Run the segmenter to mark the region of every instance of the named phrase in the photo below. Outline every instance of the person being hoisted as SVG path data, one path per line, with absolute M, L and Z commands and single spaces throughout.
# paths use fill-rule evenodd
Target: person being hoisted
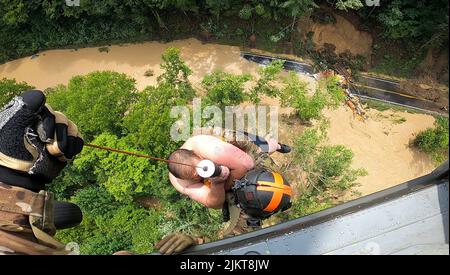
M 279 173 L 279 169 L 270 156 L 274 152 L 288 153 L 291 149 L 287 146 L 279 144 L 275 139 L 269 137 L 263 138 L 247 133 L 218 128 L 202 128 L 194 131 L 193 136 L 186 141 L 181 147 L 170 155 L 169 160 L 179 163 L 185 163 L 189 165 L 182 165 L 173 163 L 169 163 L 169 178 L 171 183 L 177 191 L 210 208 L 223 209 L 224 220 L 229 222 L 222 234 L 225 237 L 249 232 L 261 227 L 261 221 L 278 212 L 286 210 L 291 207 L 292 189 L 284 177 Z M 155 246 L 164 254 L 179 253 L 194 244 L 203 243 L 200 238 L 188 236 L 182 233 L 169 234 Z

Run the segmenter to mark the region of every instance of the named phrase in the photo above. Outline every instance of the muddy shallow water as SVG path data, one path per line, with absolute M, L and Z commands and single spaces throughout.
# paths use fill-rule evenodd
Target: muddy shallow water
M 238 47 L 210 44 L 203 44 L 195 38 L 167 43 L 152 42 L 108 47 L 110 52 L 100 52 L 98 48 L 87 48 L 75 50 L 54 50 L 42 52 L 35 58 L 27 57 L 0 65 L 0 77 L 16 78 L 21 81 L 26 81 L 40 90 L 60 84 L 66 84 L 72 76 L 85 74 L 98 70 L 111 70 L 124 73 L 136 79 L 139 90 L 149 85 L 155 85 L 157 76 L 162 72 L 159 66 L 163 52 L 169 47 L 176 47 L 180 49 L 182 57 L 194 72 L 190 79 L 194 84 L 198 84 L 200 79 L 206 74 L 218 69 L 233 73 L 256 72 L 258 65 L 247 61 L 240 57 L 240 51 Z M 148 69 L 153 71 L 154 75 L 150 77 L 143 76 Z
M 27 57 L 0 65 L 0 78 L 14 78 L 19 81 L 25 81 L 39 89 L 44 89 L 60 84 L 67 84 L 70 78 L 76 75 L 81 75 L 98 70 L 111 70 L 124 73 L 136 79 L 138 89 L 155 84 L 157 76 L 162 73 L 159 67 L 164 50 L 169 47 L 175 47 L 180 48 L 182 57 L 194 72 L 190 79 L 194 85 L 198 86 L 203 76 L 217 69 L 232 73 L 245 73 L 256 74 L 259 66 L 242 58 L 238 47 L 212 44 L 203 44 L 195 38 L 165 43 L 152 42 L 109 47 L 109 52 L 101 52 L 96 48 L 89 48 L 74 50 L 54 50 L 42 52 L 35 58 Z M 357 168 L 364 168 L 368 171 L 368 175 L 359 179 L 362 185 L 358 189 L 363 194 L 369 194 L 420 176 L 430 172 L 435 166 L 427 156 L 410 148 L 408 144 L 415 134 L 433 125 L 434 120 L 432 116 L 421 114 L 413 114 L 388 111 L 382 113 L 375 110 L 369 111 L 370 119 L 365 122 L 361 122 L 354 119 L 350 110 L 345 107 L 341 107 L 336 110 L 326 111 L 325 115 L 329 118 L 331 124 L 329 132 L 329 144 L 344 144 L 353 151 L 355 156 L 353 166 Z M 299 125 L 294 126 L 285 124 L 280 121 L 280 137 L 285 142 L 291 142 L 303 128 Z M 308 81 L 311 89 L 315 86 L 315 81 L 311 78 L 304 76 L 303 80 Z M 398 116 L 402 117 L 407 121 L 397 124 L 393 122 Z M 150 78 L 144 75 L 147 70 L 152 70 L 154 74 Z M 277 100 L 263 100 L 267 104 L 278 104 Z M 279 161 L 283 161 L 285 157 L 274 157 Z M 289 112 L 284 108 L 281 113 Z

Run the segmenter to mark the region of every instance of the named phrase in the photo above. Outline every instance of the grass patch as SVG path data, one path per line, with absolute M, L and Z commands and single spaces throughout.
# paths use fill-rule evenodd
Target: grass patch
M 406 118 L 398 116 L 393 116 L 392 118 L 392 122 L 395 124 L 401 124 L 405 122 L 406 122 Z
M 393 104 L 386 103 L 378 100 L 366 99 L 362 99 L 363 104 L 364 102 L 365 108 L 374 109 L 382 112 L 385 111 L 390 110 L 402 112 L 413 113 L 423 113 L 418 110 L 397 105 Z

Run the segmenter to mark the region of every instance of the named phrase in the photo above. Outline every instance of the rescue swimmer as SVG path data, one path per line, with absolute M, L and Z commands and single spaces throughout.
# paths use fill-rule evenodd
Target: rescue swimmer
M 261 227 L 263 220 L 278 212 L 286 210 L 291 206 L 292 189 L 287 181 L 279 172 L 279 168 L 270 156 L 273 152 L 290 153 L 290 147 L 280 144 L 274 139 L 269 136 L 263 138 L 247 133 L 218 128 L 201 128 L 177 150 L 170 155 L 169 160 L 186 163 L 192 166 L 169 164 L 169 178 L 171 183 L 177 191 L 210 208 L 223 209 L 224 221 L 229 222 L 222 234 L 225 237 L 249 232 Z M 178 253 L 192 245 L 202 243 L 202 239 L 198 237 L 191 237 L 181 233 L 174 233 L 161 240 L 156 246 L 164 254 Z M 203 178 L 202 163 L 212 163 L 203 170 L 213 170 L 210 177 Z M 201 168 L 192 168 L 199 165 Z

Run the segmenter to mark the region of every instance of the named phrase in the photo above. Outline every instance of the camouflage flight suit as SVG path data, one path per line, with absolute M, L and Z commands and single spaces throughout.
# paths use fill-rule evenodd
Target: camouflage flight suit
M 53 203 L 53 194 L 43 191 L 36 193 L 23 188 L 11 186 L 6 184 L 0 183 L 0 255 L 9 254 L 51 255 L 64 255 L 71 254 L 71 251 L 66 250 L 66 246 L 60 243 L 52 237 L 56 231 L 54 224 Z
M 235 131 L 226 129 L 208 127 L 210 128 L 202 127 L 194 130 L 193 136 L 200 135 L 210 135 L 221 139 L 237 147 L 252 157 L 255 164 L 255 168 L 264 168 L 270 171 L 279 172 L 280 170 L 277 164 L 273 160 L 267 152 L 263 152 L 260 147 L 255 144 L 248 136 L 237 134 Z M 239 235 L 245 233 L 251 232 L 260 228 L 254 227 L 248 227 L 247 222 L 248 216 L 236 205 L 233 192 L 228 190 L 226 193 L 226 204 L 223 208 L 228 207 L 230 219 L 223 232 L 223 237 L 227 237 Z

